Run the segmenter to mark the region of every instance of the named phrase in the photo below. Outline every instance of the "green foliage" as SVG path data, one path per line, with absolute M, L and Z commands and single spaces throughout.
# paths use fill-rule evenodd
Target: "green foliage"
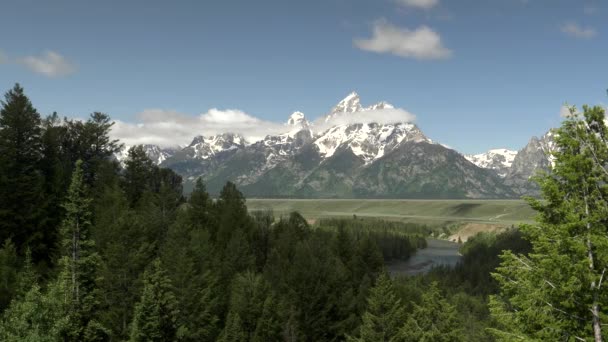
M 18 266 L 17 253 L 14 245 L 10 240 L 6 240 L 0 250 L 0 312 L 7 307 L 14 294 L 17 289 L 16 285 L 18 281 Z
M 240 341 L 246 340 L 267 341 L 279 340 L 281 331 L 276 304 L 270 291 L 270 287 L 260 274 L 256 274 L 252 272 L 245 272 L 236 276 L 233 281 L 232 289 L 230 299 L 229 312 L 227 317 L 226 326 L 220 337 L 220 341 L 236 341 L 236 338 L 241 338 Z
M 12 302 L 10 307 L 4 314 L 0 323 L 0 340 L 10 342 L 24 341 L 33 342 L 53 342 L 64 340 L 64 334 L 70 324 L 68 316 L 64 315 L 67 309 L 63 296 L 65 292 L 60 283 L 55 283 L 44 294 L 38 285 L 34 285 L 25 295 L 22 299 Z
M 4 242 L 9 237 L 13 242 L 21 255 L 29 245 L 37 261 L 46 258 L 50 253 L 48 237 L 45 224 L 46 208 L 43 193 L 43 178 L 39 168 L 41 160 L 41 120 L 40 116 L 27 97 L 20 85 L 16 84 L 13 88 L 5 94 L 5 99 L 0 110 L 0 241 Z
M 64 206 L 66 214 L 60 230 L 61 244 L 61 257 L 59 264 L 61 269 L 59 280 L 65 292 L 65 299 L 68 309 L 67 313 L 70 325 L 64 333 L 67 340 L 78 341 L 89 339 L 93 341 L 106 339 L 107 331 L 99 326 L 95 319 L 99 305 L 97 281 L 100 258 L 95 249 L 95 244 L 90 235 L 92 213 L 90 207 L 91 201 L 87 196 L 87 190 L 85 186 L 81 161 L 77 161 Z M 100 337 L 93 334 L 100 333 Z
M 429 235 L 431 231 L 427 226 L 409 223 L 395 222 L 375 219 L 361 220 L 355 218 L 351 220 L 347 219 L 324 219 L 319 221 L 318 225 L 323 229 L 338 230 L 338 235 L 343 239 L 345 229 L 349 229 L 355 236 L 368 235 L 370 239 L 374 241 L 381 251 L 385 261 L 400 260 L 406 260 L 419 248 L 426 248 L 426 242 L 425 237 Z
M 463 341 L 460 325 L 455 307 L 446 300 L 441 294 L 436 283 L 433 283 L 423 292 L 420 304 L 415 304 L 413 310 L 409 316 L 406 323 L 401 329 L 399 334 L 402 341 L 441 342 Z
M 171 280 L 167 277 L 159 259 L 155 259 L 151 264 L 144 276 L 144 287 L 140 302 L 136 305 L 134 317 L 131 328 L 129 341 L 154 341 L 159 342 L 176 340 L 177 330 L 177 319 L 179 312 L 177 302 L 172 292 Z
M 608 154 L 604 109 L 584 106 L 582 115 L 574 114 L 565 120 L 560 128 L 555 132 L 557 148 L 554 166 L 549 174 L 539 176 L 537 180 L 542 190 L 542 200 L 530 199 L 530 203 L 539 214 L 535 225 L 526 225 L 521 228 L 529 237 L 533 250 L 526 256 L 508 251 L 504 253 L 502 265 L 495 274 L 501 288 L 500 294 L 492 298 L 491 309 L 500 326 L 493 331 L 500 340 L 523 338 L 534 340 L 564 340 L 587 339 L 594 337 L 596 341 L 608 337 L 601 324 L 607 318 L 601 304 L 608 302 L 608 292 L 600 284 L 608 263 L 608 238 L 606 220 L 608 216 L 608 173 L 606 169 Z
M 350 341 L 357 342 L 378 342 L 382 341 L 386 342 L 399 340 L 399 331 L 405 320 L 405 312 L 400 300 L 395 293 L 390 278 L 386 273 L 382 273 L 378 278 L 375 286 L 370 291 L 367 305 L 367 309 L 363 315 L 363 321 L 360 330 L 360 337 L 356 338 L 349 338 Z

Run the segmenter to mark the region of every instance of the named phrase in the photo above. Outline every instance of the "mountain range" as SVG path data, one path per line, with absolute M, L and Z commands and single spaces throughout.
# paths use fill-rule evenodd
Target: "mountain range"
M 154 145 L 143 145 L 148 155 L 157 165 L 173 169 L 184 178 L 187 192 L 198 178 L 202 177 L 210 193 L 217 194 L 226 181 L 233 181 L 247 197 L 299 198 L 517 198 L 523 195 L 535 195 L 538 190 L 529 178 L 538 170 L 547 168 L 551 162 L 548 154 L 555 146 L 550 132 L 540 138 L 533 137 L 521 151 L 494 149 L 482 154 L 464 155 L 427 137 L 415 123 L 406 121 L 386 123 L 385 119 L 373 120 L 387 116 L 396 108 L 385 101 L 365 107 L 361 104 L 359 95 L 353 92 L 333 107 L 323 118 L 311 124 L 301 112 L 291 114 L 284 126 L 284 133 L 267 136 L 259 141 L 249 142 L 241 135 L 228 132 L 211 136 L 195 136 L 189 145 L 178 148 L 164 148 Z M 115 157 L 122 162 L 126 156 L 126 149 Z M 351 119 L 366 118 L 366 123 Z

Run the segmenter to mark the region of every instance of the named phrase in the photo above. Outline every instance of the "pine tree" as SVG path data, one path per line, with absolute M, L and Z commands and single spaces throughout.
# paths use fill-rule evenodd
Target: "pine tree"
M 273 340 L 278 339 L 278 335 L 263 336 L 267 334 L 279 333 L 271 328 L 277 323 L 278 319 L 271 310 L 273 303 L 271 298 L 269 302 L 266 301 L 271 297 L 269 284 L 265 281 L 261 275 L 250 271 L 236 275 L 232 287 L 228 317 L 225 328 L 222 334 L 222 338 L 227 341 L 232 341 L 232 336 L 243 336 L 245 340 L 251 340 L 254 336 L 257 330 L 258 335 L 257 340 Z M 267 310 L 264 315 L 264 308 Z
M 223 331 L 218 340 L 220 342 L 235 342 L 248 341 L 247 334 L 243 326 L 242 321 L 239 315 L 235 313 L 229 313 L 226 321 L 226 325 Z
M 207 229 L 211 231 L 215 229 L 216 223 L 216 217 L 213 202 L 211 199 L 201 178 L 198 178 L 193 191 L 190 195 L 188 202 L 189 206 L 188 213 L 189 224 L 194 227 Z
M 500 284 L 501 292 L 491 300 L 491 313 L 502 326 L 492 331 L 499 339 L 507 341 L 519 339 L 544 340 L 590 340 L 601 341 L 608 336 L 603 326 L 607 320 L 605 303 L 608 303 L 608 293 L 602 283 L 608 262 L 608 149 L 604 110 L 600 107 L 583 107 L 583 114 L 577 113 L 575 108 L 571 108 L 571 115 L 554 134 L 557 151 L 553 153 L 554 165 L 549 173 L 536 178 L 542 191 L 542 200 L 529 199 L 530 204 L 539 214 L 535 224 L 520 227 L 532 244 L 532 251 L 527 256 L 506 251 L 503 256 L 503 262 L 494 276 Z
M 17 253 L 14 244 L 8 238 L 0 249 L 0 313 L 7 307 L 14 295 L 18 290 L 18 264 Z
M 382 273 L 378 278 L 375 286 L 370 290 L 367 309 L 363 316 L 363 321 L 360 330 L 360 336 L 356 338 L 349 337 L 349 341 L 356 342 L 380 342 L 397 341 L 399 331 L 405 321 L 404 308 L 394 292 L 391 280 L 387 273 Z
M 11 238 L 21 256 L 27 245 L 31 248 L 35 261 L 39 261 L 49 254 L 49 247 L 44 240 L 46 227 L 43 223 L 44 217 L 43 179 L 39 168 L 41 157 L 41 121 L 40 116 L 25 94 L 23 88 L 17 83 L 13 89 L 7 92 L 0 113 L 0 242 Z
M 144 287 L 140 302 L 136 306 L 129 341 L 136 342 L 152 342 L 175 341 L 177 334 L 177 323 L 179 312 L 177 302 L 172 292 L 171 280 L 167 277 L 159 259 L 155 259 L 152 263 L 144 276 Z
M 136 145 L 138 146 L 131 147 L 128 152 L 128 157 L 125 163 L 125 171 L 124 175 L 125 181 L 125 191 L 128 199 L 132 207 L 136 205 L 146 191 L 150 191 L 150 182 L 154 170 L 154 166 L 152 162 L 148 157 L 142 145 Z
M 250 222 L 243 194 L 237 189 L 236 185 L 228 181 L 223 188 L 218 199 L 217 204 L 219 219 L 219 226 L 217 236 L 211 236 L 215 238 L 219 246 L 224 247 L 228 244 L 234 231 L 236 230 L 240 230 L 247 234 L 250 227 Z
M 99 255 L 94 251 L 94 241 L 90 238 L 91 220 L 91 212 L 90 205 L 91 201 L 87 196 L 87 191 L 83 178 L 82 161 L 77 161 L 64 206 L 66 213 L 60 232 L 61 240 L 61 258 L 59 262 L 61 270 L 59 281 L 63 283 L 65 299 L 68 309 L 67 314 L 70 319 L 71 326 L 65 333 L 67 340 L 82 341 L 86 333 L 94 340 L 104 337 L 91 337 L 90 329 L 97 326 L 95 319 L 96 310 L 99 305 L 97 282 L 98 272 L 100 261 Z M 99 331 L 105 335 L 106 332 Z
M 442 297 L 436 283 L 432 283 L 423 293 L 420 305 L 414 305 L 414 309 L 408 318 L 406 324 L 400 329 L 398 340 L 410 342 L 453 342 L 462 341 L 461 335 L 460 324 L 455 307 Z
M 62 206 L 67 186 L 69 185 L 71 169 L 73 165 L 68 163 L 68 159 L 65 153 L 64 149 L 67 127 L 63 125 L 57 113 L 53 113 L 42 121 L 42 158 L 40 162 L 40 167 L 44 180 L 45 205 L 47 209 L 45 218 L 46 224 L 49 228 L 44 231 L 45 236 L 44 239 L 47 245 L 55 247 L 57 244 L 57 232 L 64 215 L 64 211 Z
M 169 229 L 165 242 L 161 250 L 161 257 L 168 275 L 172 282 L 174 292 L 180 308 L 178 338 L 182 341 L 208 341 L 215 340 L 219 332 L 219 295 L 222 291 L 218 286 L 218 279 L 215 273 L 210 271 L 211 261 L 211 246 L 208 240 L 208 232 L 194 227 L 189 224 L 191 216 L 189 211 L 194 210 L 191 206 L 185 212 L 181 212 L 176 221 Z

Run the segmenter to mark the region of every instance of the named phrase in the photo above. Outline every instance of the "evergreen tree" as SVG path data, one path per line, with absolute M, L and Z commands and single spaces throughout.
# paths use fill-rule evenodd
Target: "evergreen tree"
M 195 185 L 194 189 L 190 195 L 188 202 L 189 206 L 188 215 L 189 224 L 194 227 L 207 229 L 212 231 L 216 228 L 217 222 L 216 224 L 215 210 L 211 199 L 201 178 L 198 178 Z
M 421 303 L 415 306 L 406 323 L 399 332 L 399 336 L 397 340 L 410 342 L 453 342 L 462 341 L 461 335 L 460 324 L 455 307 L 442 297 L 436 283 L 432 283 L 423 293 Z
M 154 166 L 152 162 L 148 157 L 142 145 L 137 145 L 129 149 L 127 158 L 125 162 L 125 170 L 124 174 L 125 184 L 124 189 L 130 204 L 133 208 L 141 198 L 145 192 L 150 190 L 150 182 L 154 170 Z
M 262 276 L 250 271 L 236 275 L 233 282 L 230 300 L 229 312 L 226 324 L 221 339 L 227 341 L 232 341 L 234 336 L 240 336 L 245 338 L 243 340 L 249 341 L 254 339 L 262 341 L 270 341 L 279 339 L 280 327 L 276 311 L 275 303 L 270 292 L 269 284 L 264 280 Z
M 94 193 L 92 198 L 97 198 L 97 189 L 102 190 L 104 185 L 99 176 L 99 172 L 103 165 L 108 163 L 112 163 L 111 158 L 113 154 L 118 152 L 122 149 L 122 145 L 116 140 L 110 139 L 109 134 L 111 129 L 114 124 L 108 115 L 100 112 L 95 112 L 90 115 L 89 119 L 85 122 L 78 120 L 66 120 L 67 132 L 68 137 L 65 140 L 65 149 L 71 166 L 79 159 L 83 161 L 82 165 L 85 183 Z
M 554 154 L 554 165 L 550 173 L 537 178 L 542 191 L 542 200 L 529 199 L 530 204 L 539 214 L 535 225 L 522 225 L 521 230 L 528 236 L 533 249 L 527 256 L 506 251 L 502 263 L 495 275 L 500 284 L 501 292 L 492 298 L 491 311 L 501 326 L 493 332 L 502 340 L 526 339 L 541 340 L 589 340 L 602 341 L 608 334 L 603 327 L 607 318 L 604 304 L 608 302 L 608 292 L 602 282 L 608 263 L 608 141 L 604 110 L 600 107 L 585 107 L 581 115 L 572 107 L 571 115 L 554 134 L 557 150 Z
M 363 321 L 360 330 L 360 337 L 348 339 L 353 342 L 378 342 L 399 341 L 399 331 L 405 320 L 404 310 L 400 300 L 394 293 L 392 282 L 387 273 L 381 273 L 377 280 L 376 285 L 371 288 L 368 299 L 368 306 L 366 311 L 363 316 Z
M 67 314 L 70 320 L 70 327 L 65 333 L 65 338 L 74 341 L 83 341 L 86 335 L 93 340 L 103 339 L 103 336 L 92 336 L 91 329 L 98 329 L 98 325 L 95 321 L 96 311 L 99 305 L 97 282 L 98 272 L 100 261 L 99 255 L 94 251 L 94 241 L 90 238 L 91 218 L 90 200 L 87 196 L 87 191 L 83 178 L 82 161 L 77 161 L 64 206 L 66 213 L 60 232 L 61 240 L 61 250 L 62 256 L 59 262 L 61 269 L 59 281 L 64 284 L 65 298 L 68 308 Z M 100 329 L 99 333 L 106 334 L 104 330 Z
M 249 217 L 245 203 L 245 199 L 243 195 L 232 182 L 227 182 L 221 191 L 217 203 L 219 218 L 219 224 L 217 236 L 211 238 L 216 238 L 218 246 L 225 247 L 229 242 L 234 231 L 239 230 L 243 231 L 243 233 L 248 234 L 250 223 Z
M 177 302 L 172 292 L 171 280 L 167 277 L 159 259 L 155 259 L 150 266 L 144 276 L 144 287 L 140 302 L 136 305 L 134 317 L 131 328 L 130 341 L 137 342 L 141 341 L 154 342 L 175 341 L 177 334 L 177 322 L 179 312 Z
M 107 187 L 103 194 L 97 202 L 94 229 L 93 231 L 97 248 L 101 254 L 102 260 L 100 289 L 105 309 L 101 314 L 103 323 L 113 329 L 113 337 L 120 339 L 128 339 L 129 331 L 128 326 L 132 319 L 134 306 L 140 298 L 143 286 L 141 278 L 146 267 L 155 256 L 156 252 L 156 243 L 150 232 L 149 228 L 139 214 L 129 208 L 128 202 L 119 186 L 115 184 Z
M 5 99 L 0 110 L 0 242 L 10 237 L 21 255 L 25 250 L 27 245 L 31 248 L 36 262 L 49 256 L 50 249 L 49 241 L 45 241 L 45 231 L 48 227 L 44 226 L 45 214 L 45 208 L 43 194 L 43 179 L 39 168 L 41 157 L 41 121 L 40 116 L 27 97 L 20 85 L 16 84 L 13 89 L 5 93 Z
M 239 315 L 233 312 L 229 313 L 226 321 L 226 325 L 223 332 L 218 340 L 220 342 L 235 342 L 248 341 L 247 334 L 243 326 L 242 321 Z
M 69 184 L 72 166 L 64 152 L 64 147 L 66 136 L 67 127 L 61 124 L 61 121 L 57 113 L 53 113 L 42 121 L 42 158 L 40 162 L 40 167 L 44 180 L 44 186 L 46 213 L 46 223 L 49 228 L 44 231 L 46 243 L 49 247 L 50 252 L 56 253 L 58 227 L 59 227 L 65 213 L 62 206 L 67 187 Z
M 218 287 L 218 278 L 214 272 L 210 271 L 212 264 L 211 247 L 209 243 L 208 232 L 197 227 L 193 227 L 189 223 L 192 216 L 190 211 L 197 210 L 193 207 L 188 207 L 185 212 L 181 212 L 177 220 L 169 229 L 166 240 L 161 251 L 161 256 L 169 277 L 173 283 L 174 292 L 180 308 L 178 336 L 181 341 L 208 341 L 215 340 L 219 332 L 219 295 L 222 291 Z
M 0 249 L 0 313 L 7 307 L 16 291 L 18 291 L 18 264 L 17 253 L 14 244 L 8 238 Z

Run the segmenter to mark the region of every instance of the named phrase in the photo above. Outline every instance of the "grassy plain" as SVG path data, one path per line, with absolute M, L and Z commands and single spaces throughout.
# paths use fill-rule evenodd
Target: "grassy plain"
M 297 211 L 310 221 L 314 221 L 320 218 L 335 217 L 370 217 L 409 222 L 425 223 L 431 225 L 459 224 L 474 223 L 483 225 L 506 226 L 532 222 L 535 214 L 526 202 L 519 200 L 393 200 L 365 199 L 247 199 L 247 205 L 250 210 L 272 210 L 276 216 L 285 215 L 293 211 Z

